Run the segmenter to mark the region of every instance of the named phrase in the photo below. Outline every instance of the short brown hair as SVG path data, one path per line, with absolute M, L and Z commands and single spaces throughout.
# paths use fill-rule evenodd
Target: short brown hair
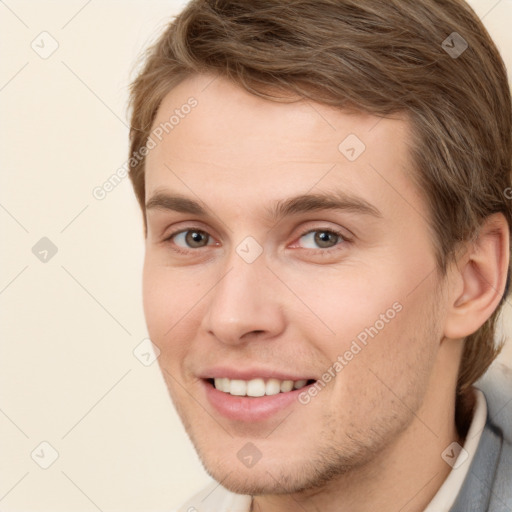
M 410 175 L 431 205 L 429 222 L 440 274 L 444 276 L 460 242 L 472 239 L 485 217 L 501 211 L 512 227 L 512 207 L 504 191 L 509 190 L 512 159 L 512 106 L 505 66 L 496 47 L 478 17 L 464 0 L 192 0 L 146 53 L 144 67 L 131 86 L 131 155 L 138 154 L 148 140 L 157 111 L 164 96 L 180 82 L 194 74 L 205 73 L 223 76 L 252 93 L 273 101 L 283 101 L 292 94 L 342 109 L 354 109 L 379 116 L 406 113 L 412 127 L 412 156 L 416 167 Z M 506 291 L 497 309 L 477 331 L 466 338 L 457 389 L 461 394 L 480 377 L 499 353 L 502 345 L 495 342 L 496 320 L 508 292 L 509 272 Z M 129 173 L 145 219 L 144 158 L 139 158 Z

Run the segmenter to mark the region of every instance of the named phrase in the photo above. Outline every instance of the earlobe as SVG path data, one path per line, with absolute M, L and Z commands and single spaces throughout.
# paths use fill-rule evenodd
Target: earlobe
M 451 290 L 452 299 L 446 319 L 444 334 L 446 338 L 459 339 L 466 337 L 478 330 L 492 314 L 498 306 L 505 290 L 509 260 L 509 227 L 503 214 L 497 213 L 487 218 L 480 228 L 477 239 L 473 242 L 468 242 L 468 247 L 465 253 L 458 262 L 453 271 L 458 274 L 453 282 L 458 284 Z

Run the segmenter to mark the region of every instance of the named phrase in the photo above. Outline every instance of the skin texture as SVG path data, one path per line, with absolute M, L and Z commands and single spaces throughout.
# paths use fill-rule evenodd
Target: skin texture
M 199 75 L 186 80 L 166 95 L 153 126 L 165 121 L 192 96 L 199 102 L 148 154 L 146 169 L 146 201 L 159 192 L 175 193 L 201 203 L 207 215 L 182 213 L 160 208 L 148 208 L 144 288 L 144 307 L 150 337 L 161 351 L 159 362 L 171 397 L 207 471 L 231 491 L 254 495 L 253 510 L 363 511 L 375 506 L 381 511 L 420 511 L 426 506 L 451 469 L 439 456 L 452 441 L 460 441 L 454 423 L 455 389 L 463 337 L 476 330 L 495 309 L 503 292 L 508 258 L 508 230 L 503 216 L 496 215 L 484 226 L 478 242 L 463 252 L 443 279 L 436 270 L 434 250 L 427 222 L 429 208 L 408 177 L 414 168 L 408 154 L 410 126 L 405 118 L 381 119 L 365 114 L 351 114 L 310 102 L 277 103 L 255 97 L 222 78 Z M 224 419 L 207 401 L 199 375 L 213 364 L 239 368 L 261 367 L 320 378 L 350 347 L 354 339 L 397 302 L 402 308 L 307 405 L 296 402 L 264 421 L 246 422 Z M 363 198 L 381 212 L 381 217 L 344 210 L 317 210 L 271 219 L 267 212 L 275 202 L 303 194 L 330 193 L 337 190 Z M 366 150 L 352 163 L 337 147 L 351 133 L 364 142 Z M 253 263 L 247 263 L 235 250 L 250 235 L 264 251 Z M 165 241 L 170 234 L 187 229 L 205 231 L 207 246 L 187 247 L 184 234 Z M 236 454 L 249 441 L 261 452 L 261 459 L 251 469 L 242 464 Z M 308 231 L 338 230 L 348 241 L 332 236 L 332 247 L 319 247 Z

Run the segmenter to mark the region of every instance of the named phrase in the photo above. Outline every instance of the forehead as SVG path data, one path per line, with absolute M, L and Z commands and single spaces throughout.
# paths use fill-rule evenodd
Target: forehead
M 402 207 L 406 210 L 415 202 L 420 210 L 422 198 L 409 178 L 413 168 L 409 153 L 409 123 L 405 117 L 381 118 L 365 113 L 349 113 L 311 101 L 275 102 L 253 95 L 223 78 L 195 74 L 167 94 L 159 109 L 153 125 L 153 133 L 160 128 L 159 137 L 153 137 L 156 144 L 146 158 L 146 199 L 166 186 L 187 194 L 196 191 L 236 200 L 241 204 L 252 194 L 254 199 L 281 199 L 285 196 L 314 189 L 324 191 L 335 186 L 363 197 L 381 209 Z

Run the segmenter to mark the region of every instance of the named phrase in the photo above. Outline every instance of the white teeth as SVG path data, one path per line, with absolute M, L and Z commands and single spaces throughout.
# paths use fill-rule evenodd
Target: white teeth
M 247 393 L 247 381 L 241 380 L 231 380 L 230 390 L 230 394 L 238 396 L 245 396 Z
M 279 394 L 281 392 L 287 392 L 304 387 L 307 383 L 307 380 L 300 380 L 296 381 L 288 380 L 281 381 L 277 379 L 271 378 L 266 381 L 261 378 L 257 378 L 247 381 L 238 379 L 220 378 L 214 378 L 214 387 L 218 390 L 236 396 L 242 396 L 259 397 Z
M 269 379 L 266 384 L 265 390 L 265 394 L 268 395 L 275 395 L 279 393 L 280 393 L 280 381 L 276 379 Z
M 230 389 L 230 380 L 226 378 L 223 378 L 219 380 L 223 381 L 222 382 L 222 388 L 219 389 L 221 389 L 225 392 L 229 393 Z
M 281 381 L 280 390 L 282 392 L 288 392 L 292 390 L 294 385 L 293 381 L 291 380 Z
M 299 380 L 294 382 L 294 389 L 299 389 L 305 386 L 307 382 L 306 380 Z
M 230 383 L 229 379 L 225 378 L 218 378 L 214 379 L 216 389 L 226 392 L 230 392 Z
M 259 379 L 254 379 L 249 381 L 247 384 L 247 396 L 256 397 L 260 397 L 265 395 L 265 383 L 263 379 L 257 378 Z

